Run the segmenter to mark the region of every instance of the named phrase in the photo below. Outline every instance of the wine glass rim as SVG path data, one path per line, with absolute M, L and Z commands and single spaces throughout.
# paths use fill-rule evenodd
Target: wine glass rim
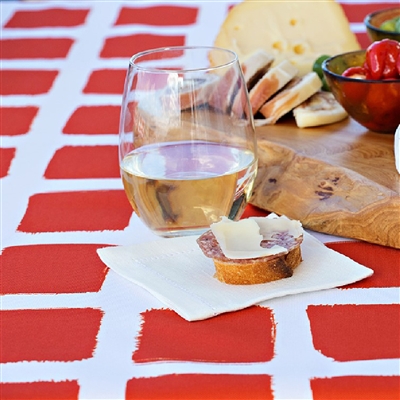
M 188 72 L 218 70 L 216 69 L 224 68 L 237 62 L 238 60 L 238 55 L 234 51 L 227 49 L 219 47 L 211 46 L 168 46 L 166 47 L 162 47 L 145 50 L 137 53 L 130 58 L 129 62 L 130 66 L 134 67 L 139 70 L 151 72 L 166 73 L 170 73 L 175 71 L 182 73 Z M 232 55 L 232 57 L 229 61 L 222 63 L 217 63 L 219 64 L 195 68 L 179 68 L 163 68 L 148 66 L 144 66 L 136 63 L 137 60 L 147 55 L 151 54 L 164 52 L 169 51 L 195 50 L 197 49 L 202 50 L 217 51 Z

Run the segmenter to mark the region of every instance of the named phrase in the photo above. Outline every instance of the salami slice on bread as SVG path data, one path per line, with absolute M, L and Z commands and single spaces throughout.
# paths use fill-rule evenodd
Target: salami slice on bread
M 212 228 L 215 224 L 211 225 L 211 230 L 207 231 L 196 240 L 205 256 L 213 260 L 216 272 L 215 277 L 223 283 L 241 285 L 260 284 L 291 277 L 296 269 L 302 261 L 301 246 L 303 239 L 302 228 L 300 222 L 289 220 L 284 217 L 275 218 L 272 222 L 274 226 L 265 230 L 261 229 L 260 237 L 257 233 L 247 230 L 248 226 L 255 222 L 250 220 L 265 220 L 266 224 L 272 223 L 270 218 L 255 218 L 233 222 L 220 221 L 225 225 L 218 231 Z M 249 225 L 235 229 L 232 224 Z M 232 251 L 227 250 L 227 242 L 230 242 Z M 249 237 L 255 239 L 255 245 L 250 242 Z M 240 255 L 234 256 L 235 252 Z M 277 228 L 277 224 L 282 224 Z

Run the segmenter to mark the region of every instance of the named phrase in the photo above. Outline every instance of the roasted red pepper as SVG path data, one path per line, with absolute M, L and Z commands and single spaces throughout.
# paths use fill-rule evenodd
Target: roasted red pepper
M 400 55 L 397 59 L 397 61 L 396 65 L 399 77 L 400 77 Z
M 345 70 L 342 74 L 342 76 L 349 77 L 351 77 L 361 79 L 367 79 L 367 73 L 366 69 L 362 66 L 358 66 L 354 67 L 351 67 Z
M 399 77 L 398 65 L 400 56 L 400 42 L 389 39 L 385 39 L 372 43 L 367 49 L 366 54 L 366 58 L 364 66 L 369 71 L 371 78 L 375 80 L 390 79 L 395 79 Z
M 364 79 L 380 80 L 393 79 L 400 79 L 400 42 L 388 39 L 384 39 L 373 43 L 366 49 L 366 59 L 363 65 L 358 67 L 351 67 L 344 71 L 342 75 L 345 76 L 363 79 L 363 74 L 365 77 Z

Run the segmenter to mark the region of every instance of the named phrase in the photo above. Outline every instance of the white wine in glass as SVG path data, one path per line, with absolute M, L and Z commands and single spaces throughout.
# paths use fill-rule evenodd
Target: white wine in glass
M 223 215 L 235 220 L 240 218 L 250 198 L 257 169 L 256 141 L 253 121 L 245 82 L 236 54 L 228 50 L 209 47 L 172 47 L 145 51 L 134 56 L 130 60 L 125 83 L 120 122 L 119 159 L 123 185 L 128 198 L 134 210 L 142 221 L 156 234 L 166 237 L 200 234 L 209 228 L 210 224 L 219 221 Z M 213 59 L 219 60 L 217 65 L 213 64 Z

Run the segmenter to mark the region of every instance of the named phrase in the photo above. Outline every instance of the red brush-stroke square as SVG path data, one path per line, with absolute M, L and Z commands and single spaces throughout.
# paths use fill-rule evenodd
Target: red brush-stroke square
M 1 294 L 62 293 L 75 293 L 98 292 L 103 284 L 108 271 L 97 255 L 96 250 L 105 246 L 98 244 L 44 244 L 42 245 L 18 246 L 5 248 L 0 256 L 1 274 Z
M 46 193 L 37 194 L 30 197 L 27 210 L 18 228 L 19 231 L 32 233 L 45 232 L 86 231 L 122 230 L 128 226 L 131 215 L 133 211 L 129 203 L 123 190 L 101 190 L 99 191 L 88 191 L 68 192 Z
M 47 168 L 44 175 L 48 179 L 73 179 L 96 178 L 120 178 L 118 155 L 118 146 L 105 145 L 103 146 L 66 146 L 56 151 Z
M 97 70 L 92 72 L 86 85 L 83 91 L 85 93 L 93 93 L 116 94 L 122 94 L 124 89 L 124 85 L 126 74 L 126 69 L 104 69 L 102 70 Z
M 63 129 L 63 133 L 68 134 L 117 134 L 119 130 L 120 106 L 82 106 L 75 110 Z
M 263 217 L 268 215 L 270 213 L 258 207 L 248 204 L 245 209 L 241 218 L 243 219 L 248 218 L 254 216 L 259 216 Z
M 1 400 L 56 400 L 78 400 L 79 396 L 79 383 L 75 380 L 67 380 L 58 382 L 50 381 L 25 382 L 19 383 L 0 383 Z
M 84 24 L 89 11 L 88 9 L 76 9 L 54 8 L 41 10 L 34 10 L 24 11 L 20 10 L 16 11 L 5 25 L 5 28 L 29 28 L 52 27 L 72 27 Z
M 19 135 L 24 134 L 28 132 L 33 121 L 39 109 L 33 106 L 29 106 L 27 107 L 1 107 L 0 110 L 1 123 L 0 124 L 1 130 L 0 134 L 4 136 L 8 136 Z
M 1 167 L 0 174 L 0 178 L 7 176 L 11 165 L 11 163 L 15 155 L 16 149 L 14 148 L 0 148 L 0 169 Z
M 230 400 L 245 400 L 258 399 L 273 400 L 273 395 L 271 385 L 271 377 L 267 375 L 211 374 L 171 374 L 162 376 L 146 378 L 134 378 L 128 381 L 126 391 L 126 400 L 144 399 L 165 400 L 181 400 L 194 399 L 203 400 L 207 399 Z
M 136 363 L 164 360 L 175 360 L 213 362 L 261 362 L 270 361 L 274 355 L 275 325 L 271 309 L 254 306 L 238 312 L 223 314 L 210 319 L 197 322 L 189 322 L 183 319 L 171 310 L 163 310 L 153 309 L 142 314 L 143 322 L 137 350 L 133 353 L 133 359 Z
M 0 45 L 2 50 L 0 54 L 0 59 L 48 59 L 65 58 L 67 55 L 74 41 L 68 38 L 27 38 L 23 39 L 4 39 L 0 40 Z
M 0 82 L 1 80 L 0 91 L 0 95 L 33 95 L 47 93 L 51 88 L 55 79 L 58 75 L 58 71 L 50 70 L 0 70 Z
M 316 378 L 311 380 L 311 387 L 313 395 L 313 400 L 374 400 L 381 399 L 392 400 L 399 399 L 400 389 L 400 376 L 339 376 L 341 377 L 323 378 Z
M 114 37 L 106 39 L 100 54 L 101 58 L 125 57 L 129 58 L 138 52 L 153 48 L 163 47 L 178 46 L 184 45 L 185 41 L 185 36 L 178 35 L 172 36 L 164 35 L 142 34 L 134 34 L 136 35 Z
M 324 355 L 338 361 L 347 361 L 400 358 L 400 305 L 395 304 L 387 305 L 345 305 L 323 306 L 308 306 L 307 313 L 310 321 L 314 347 Z
M 355 33 L 358 42 L 359 42 L 361 48 L 366 48 L 372 43 L 366 32 Z
M 393 8 L 397 6 L 392 2 L 387 2 L 378 0 L 374 2 L 365 2 L 364 4 L 360 2 L 355 2 L 351 3 L 339 1 L 344 12 L 346 16 L 350 23 L 362 23 L 367 14 L 382 9 L 389 8 Z
M 374 274 L 366 279 L 341 287 L 341 289 L 366 288 L 377 287 L 400 287 L 400 250 L 392 248 L 380 246 L 364 242 L 333 242 L 325 244 L 326 246 L 349 257 L 353 260 L 361 264 L 374 270 Z
M 344 11 L 346 16 L 350 23 L 357 23 L 362 25 L 365 17 L 370 13 L 376 11 L 380 9 L 391 8 L 395 7 L 394 3 L 386 2 L 378 2 L 364 3 L 365 4 L 359 3 L 342 3 L 341 5 Z M 361 48 L 367 48 L 372 42 L 368 35 L 365 29 L 361 32 L 355 32 L 355 35 L 359 43 Z
M 190 25 L 196 23 L 198 12 L 198 8 L 173 5 L 175 6 L 166 6 L 134 7 L 123 7 L 121 10 L 115 25 L 140 24 L 159 26 L 175 26 Z
M 97 341 L 97 335 L 103 314 L 101 310 L 90 308 L 72 308 L 70 309 L 48 309 L 26 310 L 6 310 L 0 311 L 0 321 L 2 336 L 2 350 L 0 357 L 2 363 L 26 361 L 70 361 L 87 359 L 93 356 Z

